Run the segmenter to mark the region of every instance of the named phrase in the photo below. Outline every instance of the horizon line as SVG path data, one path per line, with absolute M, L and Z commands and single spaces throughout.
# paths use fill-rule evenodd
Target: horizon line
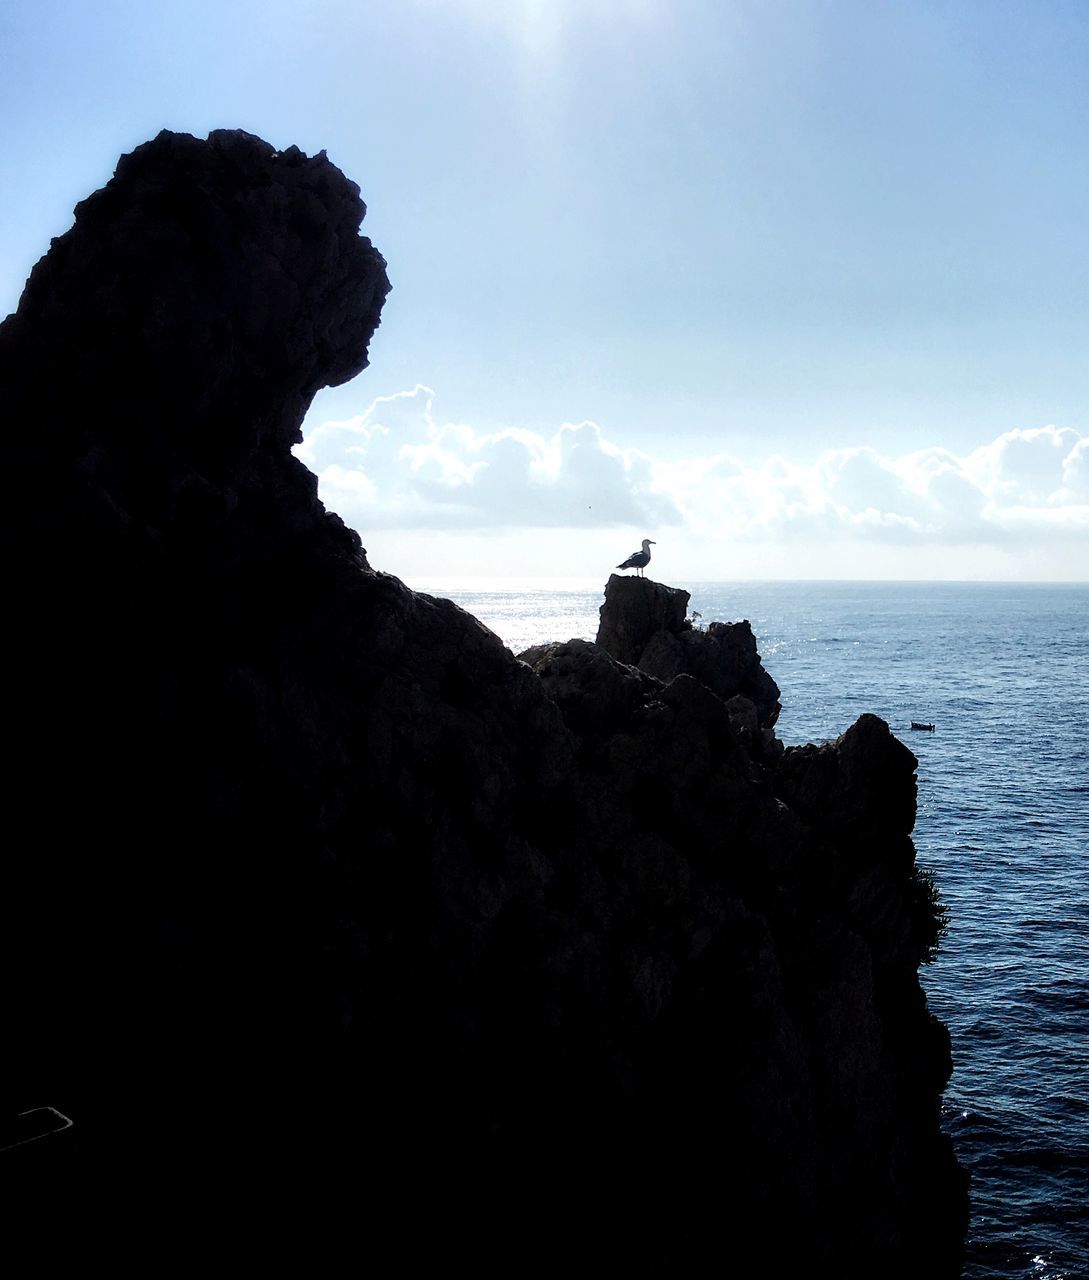
M 1089 587 L 1089 578 L 1035 578 L 1013 579 L 989 578 L 879 578 L 845 577 L 840 578 L 746 576 L 730 578 L 681 578 L 676 581 L 693 585 L 764 584 L 893 585 L 1005 586 L 1031 587 L 1038 586 L 1076 586 Z M 458 583 L 495 583 L 499 582 L 549 584 L 596 584 L 600 579 L 581 575 L 483 574 L 397 574 L 383 569 L 376 572 L 387 572 L 411 587 L 411 582 Z M 647 578 L 667 587 L 670 583 L 657 579 Z

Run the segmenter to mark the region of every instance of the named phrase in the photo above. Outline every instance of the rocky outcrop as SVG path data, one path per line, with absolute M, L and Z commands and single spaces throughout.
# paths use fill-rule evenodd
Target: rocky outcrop
M 21 1176 L 62 1208 L 126 1209 L 125 1241 L 135 1239 L 142 1195 L 192 1235 L 221 1235 L 225 1221 L 252 1248 L 255 1204 L 331 1182 L 351 1201 L 350 1230 L 362 1261 L 520 1273 L 578 1262 L 591 1271 L 759 1269 L 765 1274 L 956 1275 L 965 1214 L 960 1175 L 936 1118 L 950 1052 L 916 979 L 939 922 L 912 865 L 913 759 L 881 722 L 865 717 L 835 745 L 774 751 L 778 696 L 745 623 L 700 633 L 683 626 L 684 595 L 648 582 L 611 584 L 614 640 L 547 646 L 516 659 L 474 618 L 370 568 L 356 536 L 319 504 L 313 478 L 289 453 L 313 391 L 362 367 L 388 284 L 381 256 L 359 235 L 359 191 L 328 162 L 228 132 L 203 141 L 166 133 L 129 156 L 35 269 L 17 313 L 0 327 L 0 366 L 9 432 L 9 734 L 19 751 L 6 779 L 11 828 L 27 832 L 3 867 L 4 1008 L 12 1044 L 11 1105 L 54 1104 L 76 1121 L 69 1131 L 21 1149 Z
M 778 686 L 762 665 L 749 621 L 733 623 L 711 622 L 706 628 L 694 626 L 687 616 L 690 593 L 640 577 L 626 578 L 613 574 L 607 584 L 596 643 L 617 659 L 667 682 L 684 673 L 693 676 L 726 702 L 736 728 L 747 736 L 750 746 L 771 757 L 782 751 L 773 731 L 781 708 Z
M 626 577 L 611 573 L 607 586 L 605 601 L 601 607 L 597 643 L 619 662 L 636 666 L 651 639 L 662 633 L 676 635 L 692 628 L 686 619 L 690 594 L 684 590 L 667 586 L 642 577 Z

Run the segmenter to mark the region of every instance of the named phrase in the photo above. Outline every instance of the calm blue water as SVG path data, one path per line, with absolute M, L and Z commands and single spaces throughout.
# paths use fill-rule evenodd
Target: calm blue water
M 935 872 L 953 920 L 940 957 L 922 975 L 930 1004 L 951 1029 L 956 1070 L 945 1095 L 944 1124 L 972 1178 L 973 1213 L 965 1278 L 1086 1279 L 1089 1268 L 1089 585 L 781 583 L 683 584 L 704 621 L 750 619 L 765 663 L 784 693 L 778 732 L 787 744 L 834 738 L 865 710 L 883 716 L 919 758 L 918 860 Z M 438 582 L 410 584 L 449 596 L 494 629 L 514 651 L 545 640 L 595 636 L 602 589 L 444 590 Z M 910 721 L 935 722 L 935 733 L 911 732 Z

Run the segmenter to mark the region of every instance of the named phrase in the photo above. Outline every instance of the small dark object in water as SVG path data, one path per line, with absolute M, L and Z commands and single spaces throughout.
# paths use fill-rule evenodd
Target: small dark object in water
M 934 731 L 936 726 L 932 723 L 924 723 L 911 721 L 911 730 Z

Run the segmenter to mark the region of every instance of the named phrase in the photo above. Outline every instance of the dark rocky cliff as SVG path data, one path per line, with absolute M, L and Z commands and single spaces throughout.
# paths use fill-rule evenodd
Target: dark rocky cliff
M 916 974 L 938 928 L 931 896 L 913 869 L 914 759 L 879 720 L 865 716 L 834 744 L 783 751 L 773 734 L 779 699 L 746 623 L 695 631 L 684 623 L 684 595 L 648 581 L 610 580 L 600 642 L 543 646 L 517 660 L 474 618 L 370 568 L 357 537 L 318 503 L 314 478 L 289 453 L 314 390 L 361 370 L 388 286 L 383 259 L 359 234 L 359 191 L 327 161 L 223 131 L 204 141 L 167 133 L 133 152 L 33 271 L 17 313 L 0 327 L 0 369 L 7 438 L 9 829 L 23 833 L 4 859 L 3 932 L 9 1111 L 49 1101 L 75 1118 L 72 1130 L 2 1155 L 56 1204 L 108 1206 L 150 1194 L 198 1237 L 210 1219 L 190 1208 L 229 1200 L 237 1233 L 248 1232 L 250 1201 L 297 1196 L 316 1181 L 347 1190 L 360 1257 L 526 1272 L 539 1266 L 767 1274 L 957 1275 L 966 1212 L 961 1177 L 936 1116 L 950 1065 L 947 1033 L 928 1013 Z

